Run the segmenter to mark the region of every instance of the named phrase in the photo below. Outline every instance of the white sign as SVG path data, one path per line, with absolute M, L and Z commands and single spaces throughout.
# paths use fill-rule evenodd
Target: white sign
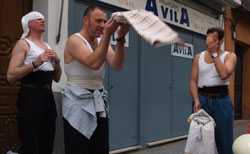
M 171 55 L 174 56 L 182 57 L 187 58 L 194 59 L 194 48 L 192 44 L 186 43 L 185 43 L 184 47 L 181 47 L 175 44 L 171 44 Z
M 150 11 L 151 11 L 163 21 L 183 28 L 196 32 L 206 35 L 206 32 L 208 28 L 213 27 L 218 27 L 219 25 L 219 20 L 213 18 L 209 16 L 190 8 L 186 6 L 176 2 L 173 0 L 96 0 L 110 5 L 114 5 L 123 8 L 130 10 L 139 9 L 144 9 Z

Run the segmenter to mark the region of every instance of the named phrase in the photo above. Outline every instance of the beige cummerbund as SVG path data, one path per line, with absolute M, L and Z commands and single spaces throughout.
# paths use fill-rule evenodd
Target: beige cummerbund
M 83 88 L 87 89 L 94 90 L 102 89 L 103 87 L 103 79 L 101 78 L 86 78 L 75 76 L 67 76 L 67 84 L 71 85 L 75 85 L 80 87 Z

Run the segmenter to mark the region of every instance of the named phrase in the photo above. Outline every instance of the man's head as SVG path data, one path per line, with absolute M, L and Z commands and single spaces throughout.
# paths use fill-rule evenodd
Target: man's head
M 222 40 L 224 37 L 224 30 L 222 28 L 216 27 L 211 27 L 213 28 L 209 28 L 207 31 L 207 35 L 213 33 L 217 33 L 218 39 L 218 40 Z
M 219 49 L 223 42 L 224 34 L 224 30 L 220 28 L 216 27 L 212 27 L 214 28 L 209 28 L 207 31 L 206 41 L 208 49 L 210 47 L 212 42 L 215 42 L 213 43 L 217 44 L 217 48 Z
M 90 6 L 85 10 L 83 19 L 84 21 L 84 27 L 88 33 L 91 37 L 100 37 L 104 29 L 105 24 L 106 20 L 106 14 L 103 9 L 97 6 Z
M 84 13 L 83 17 L 87 16 L 90 17 L 90 14 L 96 9 L 98 9 L 102 11 L 102 12 L 106 12 L 101 8 L 102 7 L 96 6 L 91 5 L 87 7 Z
M 23 16 L 21 21 L 23 30 L 23 34 L 22 34 L 21 38 L 24 38 L 28 36 L 30 31 L 30 24 L 32 24 L 31 22 L 34 20 L 43 20 L 44 22 L 44 17 L 41 13 L 36 11 L 33 11 Z

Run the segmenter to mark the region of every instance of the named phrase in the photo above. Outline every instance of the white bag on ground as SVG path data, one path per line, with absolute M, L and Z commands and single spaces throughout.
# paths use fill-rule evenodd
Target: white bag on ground
M 9 151 L 5 154 L 17 154 L 19 153 L 15 153 L 11 151 Z
M 202 109 L 197 112 L 192 114 L 189 118 L 189 122 L 191 121 L 188 137 L 185 149 L 185 154 L 218 154 L 215 142 L 215 133 L 214 131 L 215 123 L 212 117 L 207 114 L 203 109 Z

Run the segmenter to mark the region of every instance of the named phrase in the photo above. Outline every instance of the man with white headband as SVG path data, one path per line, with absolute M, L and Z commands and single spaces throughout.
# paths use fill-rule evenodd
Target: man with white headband
M 46 43 L 42 39 L 42 34 L 45 30 L 45 22 L 44 17 L 40 12 L 33 11 L 22 17 L 22 21 L 23 33 L 21 39 L 16 44 L 13 49 L 11 58 L 7 74 L 7 78 L 10 83 L 14 83 L 21 80 L 21 87 L 17 98 L 18 114 L 18 125 L 19 137 L 22 145 L 19 150 L 18 154 L 52 154 L 55 131 L 55 119 L 57 114 L 53 94 L 51 88 L 52 80 L 57 82 L 60 80 L 61 74 L 60 60 L 55 51 Z

